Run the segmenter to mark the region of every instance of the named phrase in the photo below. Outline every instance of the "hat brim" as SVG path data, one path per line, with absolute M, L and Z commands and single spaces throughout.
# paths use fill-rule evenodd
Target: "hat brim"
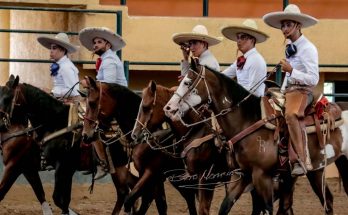
M 237 42 L 237 34 L 240 33 L 245 33 L 252 36 L 256 38 L 256 43 L 261 43 L 267 40 L 270 37 L 265 33 L 261 31 L 251 28 L 242 26 L 226 26 L 228 27 L 224 27 L 221 31 L 224 36 L 229 39 Z
M 106 29 L 98 28 L 86 28 L 82 30 L 81 30 L 79 34 L 79 38 L 82 45 L 86 47 L 88 50 L 93 51 L 93 39 L 98 38 L 102 38 L 106 40 L 112 45 L 111 50 L 116 51 L 117 51 L 123 48 L 126 44 L 122 37 L 115 33 Z
M 79 48 L 78 46 L 75 46 L 62 40 L 57 39 L 52 37 L 42 36 L 41 36 L 37 38 L 37 41 L 43 46 L 48 49 L 50 49 L 52 44 L 55 44 L 60 46 L 64 48 L 70 53 L 76 52 Z
M 207 42 L 209 46 L 211 46 L 219 44 L 222 40 L 224 38 L 219 37 L 215 37 L 204 34 L 188 33 L 176 33 L 178 34 L 174 34 L 172 38 L 175 43 L 179 45 L 183 43 L 189 42 L 191 40 L 197 40 Z
M 297 21 L 295 22 L 301 23 L 303 28 L 309 27 L 314 25 L 318 23 L 318 20 L 315 18 L 306 14 L 289 13 L 285 13 L 281 11 L 282 12 L 272 12 L 265 15 L 263 17 L 264 22 L 270 26 L 275 28 L 280 29 L 281 27 L 281 21 L 286 20 Z

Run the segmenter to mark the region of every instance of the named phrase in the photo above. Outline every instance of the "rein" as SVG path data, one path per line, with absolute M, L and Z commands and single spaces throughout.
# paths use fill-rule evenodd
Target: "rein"
M 43 125 L 40 125 L 36 127 L 28 127 L 22 130 L 17 131 L 12 133 L 6 133 L 4 134 L 0 133 L 0 144 L 2 147 L 4 143 L 9 140 L 15 137 L 18 137 L 24 135 L 30 136 L 30 133 L 36 130 L 42 126 Z
M 180 121 L 184 126 L 189 127 L 195 126 L 206 122 L 211 120 L 211 119 L 226 115 L 227 114 L 234 111 L 239 108 L 241 104 L 245 102 L 248 98 L 253 95 L 253 94 L 263 82 L 269 78 L 271 74 L 275 72 L 280 66 L 278 63 L 273 69 L 272 71 L 267 74 L 262 78 L 253 86 L 252 86 L 248 92 L 248 95 L 243 98 L 243 99 L 233 106 L 228 108 L 223 109 L 217 114 L 213 116 L 209 117 L 197 122 L 191 124 L 187 123 L 182 119 L 181 114 L 177 115 Z M 195 73 L 199 78 L 195 79 L 194 83 L 190 86 L 188 91 L 182 96 L 175 92 L 175 93 L 180 99 L 179 103 L 181 101 L 185 103 L 189 106 L 191 110 L 198 114 L 199 112 L 187 102 L 183 99 L 186 95 L 191 94 L 197 94 L 197 92 L 196 88 L 202 79 L 204 79 L 205 87 L 207 91 L 208 96 L 208 100 L 206 104 L 208 106 L 210 105 L 212 101 L 208 85 L 207 84 L 205 77 L 205 68 L 206 67 L 202 66 L 203 69 L 201 69 L 199 74 L 195 71 L 191 69 L 189 70 Z M 226 97 L 225 98 L 227 101 Z

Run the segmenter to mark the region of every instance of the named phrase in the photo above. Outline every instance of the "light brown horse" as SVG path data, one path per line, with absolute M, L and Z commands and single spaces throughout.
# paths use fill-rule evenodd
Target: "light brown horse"
M 257 122 L 260 122 L 261 116 L 260 99 L 254 96 L 233 80 L 222 74 L 211 70 L 192 61 L 192 67 L 181 83 L 179 87 L 171 99 L 164 108 L 166 114 L 174 120 L 179 120 L 189 110 L 201 104 L 208 104 L 210 108 L 218 117 L 218 121 L 223 130 L 223 134 L 227 139 L 231 139 L 244 130 Z M 276 167 L 278 163 L 278 148 L 277 143 L 274 139 L 274 131 L 262 126 L 253 132 L 246 135 L 234 144 L 229 146 L 233 152 L 230 156 L 235 156 L 238 163 L 245 173 L 250 176 L 257 191 L 262 197 L 266 207 L 266 211 L 271 215 L 273 212 L 273 193 L 272 178 L 276 171 Z M 325 208 L 326 214 L 333 214 L 332 201 L 332 195 L 328 188 L 322 182 L 324 167 L 331 162 L 335 161 L 340 173 L 344 173 L 348 169 L 347 151 L 342 151 L 343 145 L 347 144 L 347 140 L 342 140 L 342 133 L 347 132 L 338 128 L 330 132 L 330 138 L 325 148 L 326 150 L 321 151 L 316 134 L 308 134 L 308 145 L 313 166 L 315 171 L 308 172 L 307 176 L 311 183 L 313 189 L 324 205 L 324 196 L 322 187 L 325 186 L 325 190 L 327 207 Z M 278 214 L 288 214 L 293 212 L 287 210 L 292 204 L 294 180 L 290 181 L 285 192 L 287 196 L 280 200 Z M 239 194 L 233 193 L 231 189 L 223 202 L 220 209 L 220 214 L 227 214 L 235 201 Z M 342 174 L 343 183 L 346 193 L 348 193 L 348 181 L 347 174 Z M 326 154 L 326 158 L 325 163 L 321 163 L 325 156 L 322 154 Z
M 110 127 L 110 122 L 116 120 L 128 143 L 132 143 L 131 132 L 133 128 L 141 100 L 141 97 L 137 95 L 132 91 L 125 87 L 115 84 L 111 84 L 95 81 L 89 77 L 85 78 L 88 88 L 87 106 L 83 132 L 85 140 L 92 139 L 97 135 L 96 130 L 102 130 L 107 131 Z M 126 213 L 132 213 L 131 208 L 139 197 L 142 197 L 142 203 L 139 210 L 135 214 L 145 214 L 151 202 L 155 198 L 157 208 L 159 214 L 167 214 L 167 208 L 164 191 L 164 187 L 163 183 L 165 179 L 164 172 L 168 169 L 178 168 L 183 169 L 183 162 L 177 159 L 173 159 L 160 151 L 154 151 L 146 144 L 138 144 L 133 148 L 132 157 L 135 166 L 139 173 L 140 177 L 125 200 L 124 207 Z M 180 182 L 175 182 L 171 181 L 174 186 L 186 200 L 190 214 L 197 214 L 195 204 L 195 192 L 191 190 L 180 187 Z M 116 142 L 111 145 L 122 145 Z M 130 144 L 124 146 L 130 148 Z
M 159 129 L 161 129 L 162 124 L 166 122 L 171 125 L 172 132 L 176 137 L 177 141 L 174 147 L 182 149 L 178 152 L 182 152 L 185 148 L 182 158 L 185 162 L 187 171 L 191 177 L 197 176 L 198 180 L 198 184 L 190 189 L 198 189 L 199 214 L 209 214 L 212 199 L 215 186 L 220 185 L 219 182 L 226 182 L 231 178 L 226 176 L 229 172 L 227 164 L 224 154 L 225 149 L 221 149 L 222 152 L 215 146 L 214 139 L 218 134 L 213 132 L 210 122 L 198 126 L 193 129 L 187 128 L 180 123 L 173 122 L 164 114 L 163 107 L 169 100 L 176 89 L 170 89 L 157 84 L 153 81 L 150 81 L 147 87 L 144 88 L 142 92 L 142 101 L 139 107 L 137 119 L 132 132 L 132 139 L 140 139 L 145 136 L 150 136 Z M 161 144 L 158 144 L 152 147 L 165 152 L 169 149 Z M 191 144 L 193 140 L 196 140 L 196 144 Z M 204 138 L 208 138 L 198 141 L 198 138 Z M 237 181 L 240 176 L 235 175 Z M 186 139 L 182 139 L 183 135 Z M 210 178 L 215 178 L 212 180 L 208 178 Z

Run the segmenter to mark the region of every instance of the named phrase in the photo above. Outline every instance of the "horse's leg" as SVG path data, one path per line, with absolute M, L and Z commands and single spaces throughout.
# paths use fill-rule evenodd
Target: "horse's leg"
M 62 214 L 69 214 L 69 205 L 71 200 L 72 178 L 75 171 L 74 167 L 72 167 L 72 165 L 60 160 L 61 161 L 57 161 L 56 165 L 55 174 L 55 184 L 54 188 L 53 197 L 54 202 L 58 208 L 59 207 L 62 211 Z
M 129 193 L 129 186 L 127 185 L 134 183 L 130 174 L 127 167 L 125 166 L 118 166 L 120 167 L 115 167 L 115 173 L 111 175 L 117 194 L 117 200 L 114 207 L 112 214 L 112 215 L 116 215 L 120 214 L 122 207 L 125 202 L 126 198 Z
M 140 209 L 134 214 L 141 215 L 145 215 L 153 200 L 155 196 L 155 199 L 156 205 L 158 212 L 159 215 L 166 215 L 167 213 L 167 206 L 165 193 L 164 188 L 164 183 L 162 182 L 157 182 L 155 186 L 155 190 L 150 189 L 146 189 L 143 191 L 145 191 L 142 196 L 142 201 Z M 150 187 L 154 187 L 152 186 L 147 186 Z
M 186 187 L 180 187 L 181 184 L 172 183 L 172 184 L 179 192 L 185 200 L 188 207 L 189 213 L 191 215 L 196 215 L 197 213 L 196 205 L 195 202 L 196 192 L 194 190 L 185 188 Z
M 279 177 L 280 177 L 279 181 L 278 190 L 274 190 L 275 194 L 279 199 L 279 205 L 277 213 L 277 215 L 293 215 L 293 211 L 292 207 L 293 203 L 293 198 L 294 186 L 297 179 L 297 178 L 292 177 L 290 171 L 286 171 L 286 172 L 281 174 Z
M 17 163 L 17 165 L 11 160 L 12 161 L 8 161 L 6 165 L 4 167 L 4 172 L 3 177 L 0 183 L 0 201 L 2 201 L 7 193 L 14 183 L 18 177 L 21 173 L 22 172 L 20 167 Z
M 236 201 L 237 201 L 243 192 L 247 185 L 251 183 L 251 179 L 249 177 L 245 176 L 233 175 L 231 178 L 231 183 L 228 184 L 228 187 L 227 194 L 222 203 L 219 210 L 219 215 L 228 214 L 231 209 Z
M 313 190 L 316 194 L 320 200 L 321 204 L 325 207 L 325 214 L 329 214 L 329 215 L 333 214 L 333 196 L 329 188 L 326 183 L 324 185 L 323 182 L 323 173 L 324 169 L 320 169 L 322 170 L 312 171 L 311 171 L 307 173 L 307 177 Z M 323 190 L 323 186 L 325 186 L 325 200 L 324 197 Z
M 198 190 L 198 194 L 199 210 L 198 214 L 202 215 L 206 215 L 210 214 L 210 208 L 214 193 L 215 184 L 204 185 L 206 181 L 203 176 L 202 178 L 203 173 L 202 172 L 199 176 L 200 182 L 199 181 L 200 186 Z M 203 186 L 205 187 L 202 187 Z
M 34 191 L 35 194 L 38 200 L 41 204 L 43 212 L 44 215 L 53 215 L 52 210 L 48 203 L 46 201 L 45 194 L 39 174 L 37 170 L 33 169 L 30 169 L 23 172 L 23 174 L 28 181 Z
M 348 166 L 348 160 L 346 156 L 340 156 L 337 160 L 336 158 L 335 164 L 338 170 L 342 180 L 344 189 L 347 195 L 348 195 L 348 170 L 347 172 Z
M 153 171 L 152 171 L 148 168 L 146 168 L 144 172 L 141 176 L 138 181 L 129 194 L 126 198 L 124 202 L 124 210 L 126 213 L 130 213 L 133 206 L 135 202 L 142 194 L 145 188 L 149 181 L 151 181 L 154 177 Z
M 265 213 L 268 214 L 273 214 L 273 184 L 272 177 L 261 169 L 258 168 L 254 168 L 252 174 L 252 180 L 254 185 L 257 192 L 263 200 L 265 205 Z

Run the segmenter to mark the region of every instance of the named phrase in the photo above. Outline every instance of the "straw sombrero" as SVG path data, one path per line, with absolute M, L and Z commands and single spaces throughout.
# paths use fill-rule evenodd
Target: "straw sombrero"
M 267 34 L 259 30 L 258 31 L 258 27 L 255 21 L 251 19 L 247 19 L 241 24 L 243 25 L 235 25 L 224 27 L 221 31 L 224 36 L 229 39 L 237 42 L 237 34 L 240 33 L 244 33 L 252 36 L 256 38 L 256 43 L 261 43 L 267 40 L 269 37 Z
M 290 4 L 283 10 L 285 11 L 272 12 L 265 15 L 263 17 L 264 22 L 270 26 L 279 29 L 281 28 L 281 21 L 286 20 L 297 21 L 295 22 L 301 23 L 303 28 L 309 27 L 318 23 L 317 19 L 309 15 L 301 13 L 301 12 L 298 6 L 294 4 Z
M 37 38 L 37 41 L 43 46 L 48 49 L 52 48 L 51 47 L 51 44 L 55 44 L 60 46 L 64 48 L 69 52 L 67 53 L 72 53 L 76 51 L 79 47 L 72 44 L 71 44 L 67 34 L 65 33 L 59 33 L 53 37 L 51 36 L 41 36 Z
M 174 34 L 172 38 L 175 43 L 179 44 L 179 45 L 183 43 L 188 42 L 191 40 L 197 40 L 207 42 L 209 46 L 212 46 L 218 44 L 222 41 L 223 38 L 219 37 L 216 37 L 208 35 L 208 31 L 206 27 L 202 25 L 196 25 L 192 30 L 192 32 L 190 32 L 178 33 Z
M 112 45 L 111 50 L 116 51 L 117 51 L 123 48 L 126 44 L 124 40 L 123 40 L 121 36 L 115 33 L 109 29 L 105 27 L 89 27 L 82 29 L 79 33 L 79 39 L 82 45 L 86 47 L 88 50 L 93 51 L 93 40 L 96 38 L 102 38 L 106 40 Z

